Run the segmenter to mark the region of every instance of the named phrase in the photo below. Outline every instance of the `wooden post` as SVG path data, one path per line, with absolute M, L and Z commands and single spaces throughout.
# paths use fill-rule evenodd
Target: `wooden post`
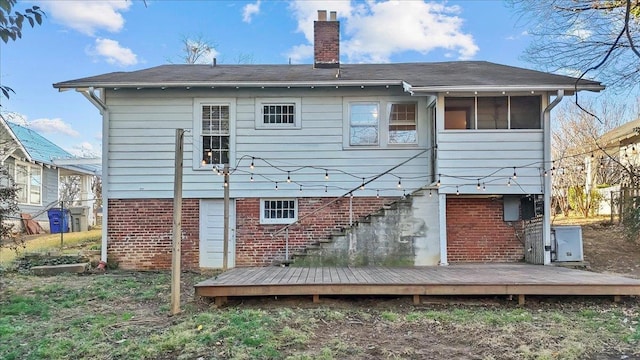
M 223 172 L 224 178 L 224 221 L 223 244 L 223 269 L 225 272 L 228 268 L 228 261 L 229 239 L 229 224 L 230 202 L 229 190 L 230 186 L 229 181 L 229 165 L 225 163 Z
M 182 226 L 181 222 L 182 204 L 182 184 L 184 137 L 184 129 L 176 129 L 175 150 L 174 181 L 173 223 L 172 261 L 171 282 L 171 312 L 173 316 L 180 312 L 180 293 L 181 289 L 180 285 L 181 281 L 180 277 L 181 271 L 181 240 Z

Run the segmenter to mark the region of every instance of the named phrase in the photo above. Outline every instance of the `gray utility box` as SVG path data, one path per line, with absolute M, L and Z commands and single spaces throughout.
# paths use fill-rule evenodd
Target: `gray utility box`
M 76 232 L 84 231 L 88 231 L 88 223 L 89 207 L 71 207 L 69 210 L 71 217 L 71 231 Z
M 583 261 L 583 251 L 582 232 L 580 226 L 554 226 L 551 228 L 552 238 L 552 250 L 555 252 L 555 256 L 553 260 L 561 262 L 576 261 Z

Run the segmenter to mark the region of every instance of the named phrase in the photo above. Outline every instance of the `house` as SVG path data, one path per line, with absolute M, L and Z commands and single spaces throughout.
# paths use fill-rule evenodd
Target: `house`
M 605 87 L 597 82 L 480 61 L 428 63 L 341 64 L 339 60 L 339 23 L 334 12 L 320 11 L 315 25 L 315 64 L 290 65 L 163 65 L 137 71 L 110 73 L 53 84 L 59 91 L 76 89 L 101 111 L 103 124 L 103 192 L 104 196 L 103 259 L 118 263 L 122 268 L 153 269 L 170 268 L 176 129 L 185 129 L 183 165 L 182 262 L 187 269 L 223 267 L 225 190 L 229 190 L 228 266 L 266 266 L 317 251 L 339 261 L 342 256 L 356 264 L 445 265 L 451 262 L 521 261 L 526 252 L 535 250 L 542 254 L 541 263 L 550 263 L 550 204 L 552 162 L 550 155 L 550 110 L 566 96 L 578 91 L 600 91 Z M 526 248 L 521 241 L 523 217 L 542 219 L 541 241 Z M 221 174 L 229 166 L 228 183 Z
M 72 204 L 66 203 L 67 207 L 74 206 L 92 208 L 95 201 L 91 188 L 91 180 L 93 176 L 99 175 L 99 167 L 85 164 L 74 156 L 31 129 L 6 120 L 0 115 L 0 141 L 2 148 L 0 163 L 8 169 L 18 188 L 18 205 L 20 213 L 28 214 L 45 229 L 49 229 L 48 209 L 60 207 L 60 199 L 59 190 L 61 178 L 71 176 L 78 176 L 80 188 L 78 201 Z M 87 225 L 95 225 L 95 218 L 92 211 L 86 211 Z
M 596 140 L 596 147 L 593 155 L 585 157 L 585 175 L 586 181 L 585 188 L 589 191 L 594 188 L 599 194 L 599 200 L 595 212 L 600 215 L 618 215 L 623 201 L 619 201 L 622 194 L 622 188 L 630 188 L 634 189 L 638 187 L 640 179 L 637 168 L 640 164 L 640 118 L 623 124 L 609 131 Z M 594 184 L 595 174 L 599 168 L 610 168 L 620 175 L 607 187 L 598 187 L 599 184 Z M 637 190 L 627 190 L 635 193 Z

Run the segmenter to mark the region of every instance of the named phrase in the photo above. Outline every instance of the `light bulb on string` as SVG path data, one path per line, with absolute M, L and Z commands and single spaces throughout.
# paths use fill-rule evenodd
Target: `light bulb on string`
M 376 190 L 376 198 L 379 199 L 379 190 Z
M 438 174 L 438 179 L 436 185 L 438 187 L 442 186 L 441 185 L 441 174 Z
M 432 197 L 432 191 L 433 190 L 429 189 L 429 197 Z
M 300 185 L 299 189 L 299 193 L 300 191 L 302 193 L 303 190 L 302 185 Z
M 365 188 L 365 178 L 362 178 L 362 183 L 360 187 L 360 190 L 364 190 Z
M 328 187 L 326 185 L 325 187 L 325 193 L 329 192 L 328 191 Z
M 278 182 L 275 182 L 275 189 L 277 192 L 278 188 Z
M 255 166 L 254 165 L 255 158 L 253 156 L 252 159 L 250 166 L 250 169 L 253 170 Z
M 483 191 L 486 191 L 486 185 L 487 184 L 483 183 L 482 188 Z
M 515 180 L 516 178 L 517 180 L 516 167 L 513 167 L 514 170 L 512 178 Z
M 287 171 L 287 183 L 291 183 L 290 173 L 291 172 Z
M 459 188 L 460 187 L 456 186 L 456 195 L 460 195 Z
M 509 178 L 507 184 L 508 187 L 512 186 L 511 185 L 511 178 Z
M 479 179 L 478 178 L 477 187 L 476 185 L 477 190 L 480 190 L 481 187 Z
M 252 173 L 250 176 L 250 182 L 253 182 L 254 181 L 254 177 Z
M 402 188 L 401 178 L 400 177 L 397 185 L 398 188 Z
M 325 180 L 329 180 L 329 177 L 328 170 L 325 170 Z

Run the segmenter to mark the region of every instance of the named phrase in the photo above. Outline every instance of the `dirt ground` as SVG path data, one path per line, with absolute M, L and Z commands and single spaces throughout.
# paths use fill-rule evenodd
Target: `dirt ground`
M 640 278 L 640 242 L 635 243 L 626 239 L 621 228 L 617 225 L 612 225 L 608 222 L 599 222 L 590 224 L 582 225 L 584 253 L 585 261 L 589 264 L 590 270 L 598 272 L 619 274 L 630 277 Z

